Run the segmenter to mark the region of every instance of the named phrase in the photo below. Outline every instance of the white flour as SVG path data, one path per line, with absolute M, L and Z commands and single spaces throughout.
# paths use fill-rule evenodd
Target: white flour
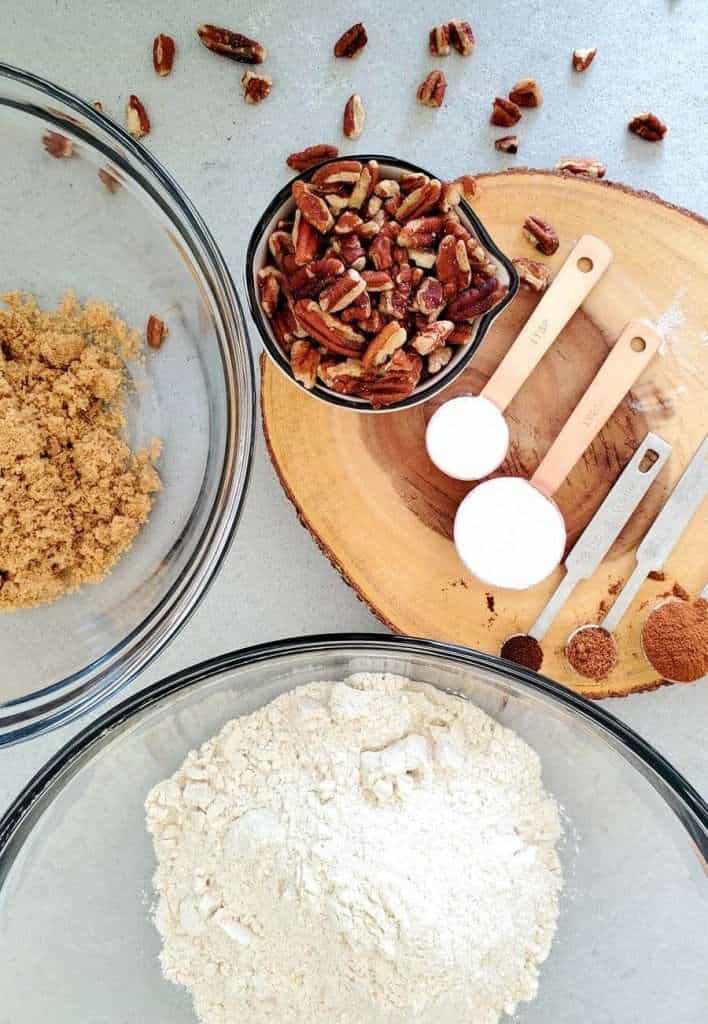
M 342 683 L 315 683 L 285 694 L 255 713 L 228 723 L 219 735 L 191 753 L 173 777 L 152 788 L 145 806 L 158 860 L 156 924 L 163 938 L 162 967 L 167 978 L 190 989 L 201 1021 L 218 1024 L 494 1024 L 519 1001 L 535 998 L 539 964 L 547 957 L 556 927 L 562 878 L 555 846 L 561 831 L 557 804 L 542 788 L 539 758 L 520 738 L 465 701 L 391 675 L 360 674 Z

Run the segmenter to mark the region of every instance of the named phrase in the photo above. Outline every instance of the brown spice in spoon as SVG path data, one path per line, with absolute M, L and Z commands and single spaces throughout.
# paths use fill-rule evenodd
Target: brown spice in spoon
M 578 630 L 572 635 L 566 649 L 566 656 L 572 667 L 581 675 L 596 680 L 604 679 L 616 666 L 618 659 L 616 644 L 612 634 L 600 626 L 588 626 Z
M 644 651 L 651 664 L 666 680 L 678 682 L 689 682 L 697 680 L 708 673 L 708 601 L 703 597 L 692 603 L 682 600 L 670 599 L 656 609 L 648 616 L 642 631 L 642 642 Z
M 524 634 L 517 634 L 508 638 L 503 645 L 501 651 L 501 657 L 534 671 L 539 671 L 543 662 L 543 651 L 537 640 L 532 636 Z

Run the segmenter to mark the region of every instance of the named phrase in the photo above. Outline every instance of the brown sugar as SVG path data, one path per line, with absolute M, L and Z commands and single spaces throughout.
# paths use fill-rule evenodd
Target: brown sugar
M 586 626 L 573 634 L 566 648 L 566 656 L 572 667 L 581 675 L 596 680 L 604 679 L 614 668 L 619 660 L 615 641 L 612 635 L 605 629 L 599 626 Z
M 539 671 L 543 662 L 543 652 L 541 646 L 535 638 L 526 634 L 515 634 L 507 639 L 501 648 L 501 657 L 534 671 Z
M 676 682 L 689 682 L 697 680 L 708 673 L 708 602 L 702 597 L 693 602 L 671 599 L 661 605 L 648 616 L 642 631 L 642 645 L 647 658 L 664 679 Z
M 7 309 L 0 311 L 0 611 L 21 608 L 51 601 L 83 584 L 100 582 L 132 543 L 150 514 L 153 496 L 162 484 L 152 462 L 160 455 L 157 441 L 149 451 L 132 452 L 124 439 L 127 377 L 125 360 L 138 354 L 141 340 L 107 306 L 92 301 L 81 307 L 73 293 L 68 293 L 55 311 L 41 311 L 32 297 L 16 292 L 2 296 Z

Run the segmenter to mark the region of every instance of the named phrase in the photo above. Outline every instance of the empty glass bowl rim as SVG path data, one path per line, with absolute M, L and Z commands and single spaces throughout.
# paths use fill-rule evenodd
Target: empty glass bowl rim
M 226 673 L 292 656 L 342 654 L 357 656 L 380 653 L 385 655 L 420 656 L 433 661 L 451 662 L 466 669 L 481 669 L 509 679 L 531 695 L 538 696 L 588 724 L 631 768 L 640 773 L 682 825 L 701 856 L 708 864 L 708 805 L 694 788 L 670 762 L 637 733 L 599 705 L 542 676 L 494 656 L 458 645 L 402 636 L 379 634 L 346 633 L 317 635 L 278 640 L 227 653 L 183 669 L 135 693 L 88 725 L 53 756 L 26 786 L 0 820 L 0 888 L 3 875 L 3 861 L 7 855 L 13 859 L 20 846 L 11 842 L 37 801 L 58 785 L 57 794 L 71 780 L 74 766 L 79 767 L 111 740 L 115 731 L 141 712 L 169 697 Z M 31 825 L 22 842 L 31 834 Z
M 175 585 L 127 635 L 88 665 L 53 683 L 0 706 L 0 747 L 31 738 L 74 720 L 127 684 L 171 641 L 195 610 L 215 576 L 231 542 L 245 499 L 254 448 L 256 399 L 254 364 L 243 311 L 231 274 L 208 227 L 184 192 L 158 160 L 115 122 L 72 93 L 28 71 L 0 62 L 0 87 L 6 81 L 28 91 L 28 101 L 0 95 L 0 104 L 64 127 L 114 163 L 167 218 L 202 277 L 215 319 L 226 393 L 226 443 L 216 497 L 194 551 Z M 122 152 L 88 134 L 80 122 L 68 122 L 61 112 L 47 108 L 49 100 L 75 111 L 84 121 L 115 142 Z M 31 93 L 36 94 L 36 105 L 31 102 Z

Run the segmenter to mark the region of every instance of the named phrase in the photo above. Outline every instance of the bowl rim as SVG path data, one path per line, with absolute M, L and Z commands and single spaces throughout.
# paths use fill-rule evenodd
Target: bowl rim
M 216 495 L 193 555 L 172 587 L 130 632 L 88 665 L 51 684 L 0 705 L 0 748 L 40 735 L 76 719 L 132 681 L 180 631 L 207 592 L 231 544 L 244 504 L 251 470 L 255 440 L 256 395 L 254 362 L 245 318 L 234 281 L 213 235 L 189 198 L 160 162 L 113 120 L 65 89 L 28 71 L 0 61 L 0 81 L 21 87 L 37 97 L 36 108 L 23 100 L 4 100 L 0 105 L 13 107 L 72 133 L 111 161 L 168 220 L 197 269 L 210 299 L 210 310 L 215 320 L 226 394 L 225 450 Z M 95 139 L 80 123 L 59 110 L 46 108 L 47 101 L 60 103 L 101 133 L 102 138 Z M 103 141 L 107 135 L 116 148 Z
M 484 246 L 504 268 L 509 276 L 509 286 L 506 295 L 479 317 L 476 336 L 468 345 L 457 362 L 417 387 L 406 399 L 376 410 L 361 400 L 357 401 L 351 396 L 341 395 L 327 388 L 318 381 L 313 389 L 305 389 L 295 380 L 288 359 L 272 338 L 259 300 L 256 282 L 256 252 L 268 227 L 274 218 L 291 199 L 292 184 L 296 181 L 309 181 L 313 174 L 324 166 L 344 160 L 371 161 L 392 165 L 403 170 L 435 177 L 430 171 L 402 158 L 381 154 L 351 153 L 324 160 L 291 178 L 275 195 L 259 218 L 251 234 L 247 248 L 244 273 L 250 311 L 268 355 L 291 382 L 312 397 L 337 407 L 371 415 L 388 413 L 414 407 L 438 395 L 458 378 L 480 346 L 493 322 L 511 302 L 519 290 L 520 279 L 511 259 L 496 244 L 479 216 L 464 198 L 459 204 Z
M 115 730 L 139 713 L 164 699 L 227 672 L 270 662 L 290 655 L 338 653 L 345 650 L 358 654 L 373 653 L 419 655 L 434 661 L 440 659 L 468 668 L 480 668 L 509 678 L 531 694 L 539 694 L 591 726 L 657 793 L 684 828 L 700 856 L 708 863 L 708 804 L 688 781 L 664 756 L 632 729 L 602 707 L 544 676 L 493 655 L 455 644 L 397 635 L 354 633 L 322 634 L 275 640 L 223 654 L 182 669 L 136 692 L 86 726 L 63 746 L 30 780 L 0 819 L 0 891 L 5 876 L 20 847 L 31 834 L 31 827 L 18 845 L 12 842 L 39 799 L 47 796 L 54 787 L 67 783 L 91 754 L 93 746 L 98 753 L 103 745 L 111 740 Z

